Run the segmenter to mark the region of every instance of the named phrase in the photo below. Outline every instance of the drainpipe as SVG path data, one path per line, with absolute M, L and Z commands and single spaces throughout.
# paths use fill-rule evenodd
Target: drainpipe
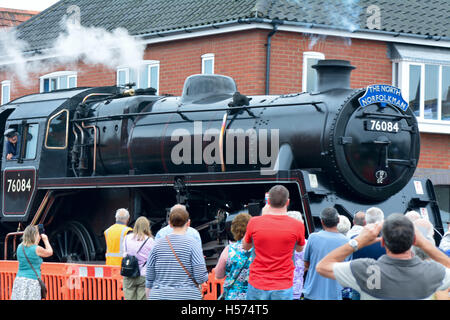
M 271 40 L 272 36 L 276 33 L 279 25 L 283 23 L 282 21 L 278 20 L 272 20 L 271 23 L 273 26 L 273 30 L 268 34 L 266 48 L 266 67 L 265 88 L 265 94 L 269 96 L 270 87 L 269 89 L 270 81 L 270 71 L 271 51 Z

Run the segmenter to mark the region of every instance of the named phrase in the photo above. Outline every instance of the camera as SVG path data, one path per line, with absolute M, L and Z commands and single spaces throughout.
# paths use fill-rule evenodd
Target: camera
M 45 232 L 44 225 L 42 224 L 38 224 L 38 228 L 39 232 L 40 235 L 45 234 Z

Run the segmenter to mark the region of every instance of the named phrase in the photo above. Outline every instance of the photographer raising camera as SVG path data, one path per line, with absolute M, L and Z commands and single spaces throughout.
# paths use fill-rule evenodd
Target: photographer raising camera
M 49 242 L 47 235 L 44 234 L 43 225 L 38 226 L 28 226 L 24 231 L 22 243 L 17 247 L 17 259 L 19 262 L 19 267 L 13 286 L 11 300 L 40 300 L 45 298 L 46 292 L 46 288 L 41 279 L 41 265 L 44 258 L 52 256 L 53 250 Z M 42 238 L 45 248 L 38 245 Z

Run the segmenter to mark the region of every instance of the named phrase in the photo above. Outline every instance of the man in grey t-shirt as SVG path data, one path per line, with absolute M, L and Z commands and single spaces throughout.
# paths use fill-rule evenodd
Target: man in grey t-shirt
M 332 279 L 336 279 L 343 287 L 350 287 L 361 293 L 361 300 L 378 299 L 397 299 L 401 300 L 418 299 L 431 299 L 436 291 L 445 290 L 450 287 L 450 258 L 443 253 L 423 237 L 420 231 L 416 231 L 412 222 L 400 214 L 393 214 L 382 223 L 367 224 L 358 236 L 347 243 L 329 253 L 325 258 L 320 261 L 316 268 L 317 272 L 323 276 Z M 386 248 L 386 255 L 381 256 L 378 260 L 370 259 L 358 259 L 348 262 L 342 262 L 352 252 L 381 240 L 382 246 Z M 433 261 L 423 261 L 413 256 L 411 248 L 413 244 L 423 250 Z M 377 237 L 382 229 L 382 238 Z

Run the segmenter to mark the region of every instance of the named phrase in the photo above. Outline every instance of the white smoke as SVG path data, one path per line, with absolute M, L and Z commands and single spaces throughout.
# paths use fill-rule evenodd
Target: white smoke
M 74 23 L 69 20 L 64 19 L 62 23 L 63 25 L 63 30 L 50 48 L 39 54 L 35 54 L 31 57 L 24 53 L 28 46 L 26 42 L 18 39 L 16 32 L 12 29 L 4 31 L 0 31 L 0 62 L 4 63 L 9 72 L 13 72 L 22 84 L 29 84 L 32 75 L 37 74 L 47 73 L 59 67 L 70 68 L 77 68 L 78 63 L 82 62 L 89 65 L 102 65 L 114 69 L 120 66 L 124 66 L 135 68 L 143 58 L 145 49 L 145 45 L 140 43 L 130 35 L 126 29 L 120 28 L 114 30 L 110 32 L 102 28 L 84 27 L 78 23 Z
M 320 9 L 325 17 L 326 15 L 326 20 L 319 23 L 329 26 L 338 28 L 345 31 L 354 32 L 360 28 L 360 18 L 362 13 L 362 9 L 359 3 L 359 0 L 326 0 Z M 297 5 L 306 13 L 310 13 L 319 10 L 319 9 L 313 0 L 304 1 L 296 0 L 287 0 L 287 1 Z M 313 48 L 317 43 L 317 42 L 326 38 L 326 35 L 319 35 L 309 34 L 309 49 Z M 343 42 L 347 45 L 351 45 L 351 38 L 345 38 Z M 297 17 L 300 19 L 304 19 L 306 17 Z
M 137 42 L 134 38 L 129 35 L 127 30 L 122 28 L 115 29 L 111 32 L 101 28 L 88 28 L 84 27 L 79 24 L 66 22 L 65 25 L 65 32 L 61 34 L 55 42 L 51 50 L 52 54 L 56 55 L 59 62 L 63 64 L 71 63 L 77 61 L 81 61 L 87 64 L 100 64 L 112 68 L 116 68 L 117 66 L 124 65 L 131 67 L 137 67 L 143 58 L 145 46 Z
M 26 65 L 26 60 L 24 56 L 23 57 L 23 52 L 27 45 L 26 42 L 22 41 L 17 38 L 15 30 L 12 29 L 8 30 L 5 28 L 0 31 L 0 56 L 1 61 L 7 62 L 9 71 L 13 71 L 22 83 L 26 83 L 28 71 Z

